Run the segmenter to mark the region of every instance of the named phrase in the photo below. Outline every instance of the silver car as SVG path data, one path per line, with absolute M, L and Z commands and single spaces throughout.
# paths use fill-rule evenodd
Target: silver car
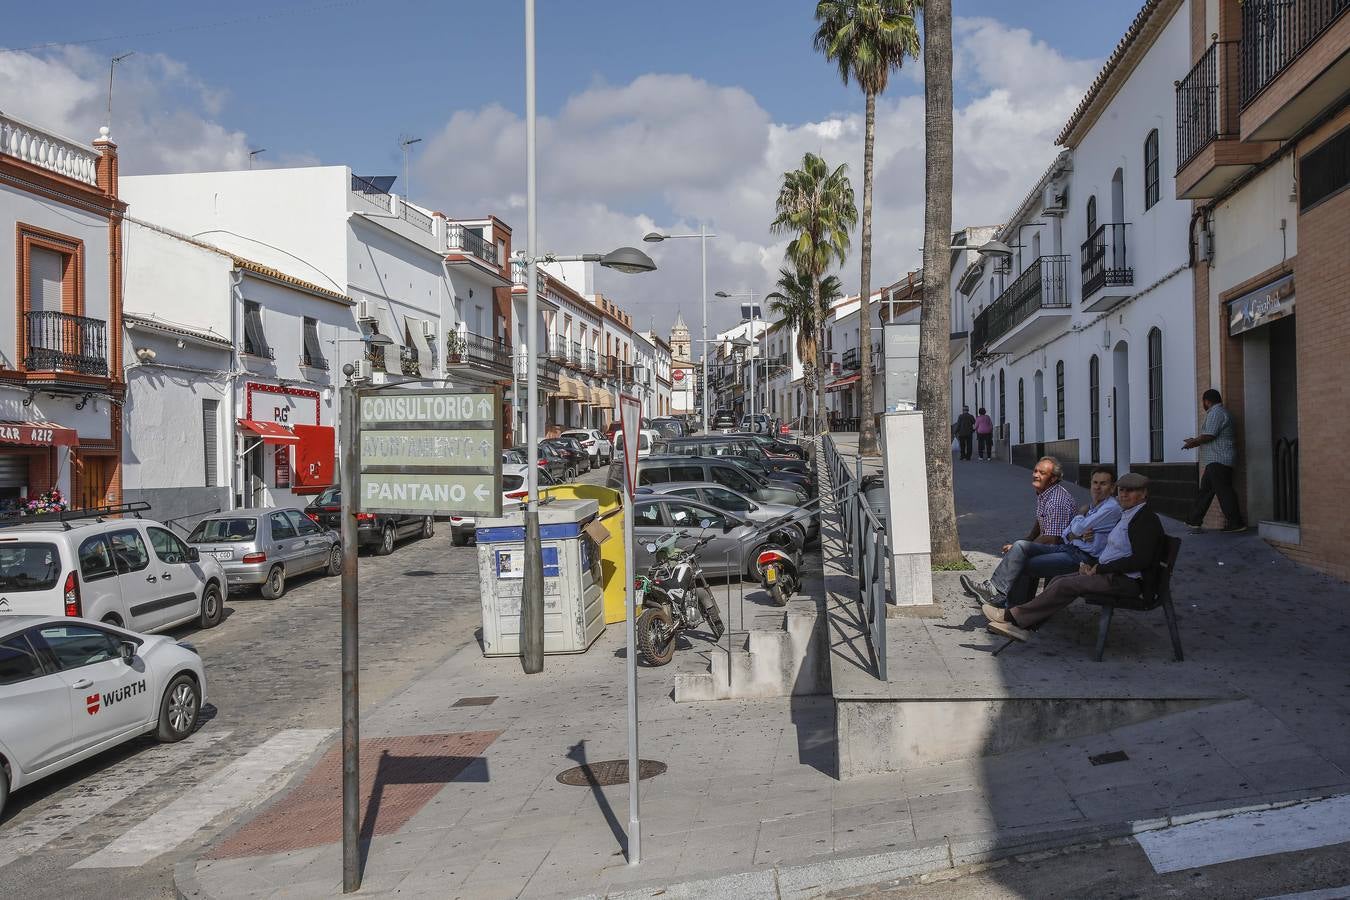
M 210 516 L 200 521 L 186 540 L 204 556 L 213 556 L 224 569 L 229 587 L 258 587 L 264 599 L 275 599 L 284 594 L 288 577 L 318 570 L 334 576 L 341 573 L 342 559 L 339 534 L 323 527 L 298 510 L 285 508 L 260 508 L 235 510 Z
M 681 497 L 658 494 L 639 494 L 634 505 L 634 571 L 643 572 L 650 568 L 654 560 L 647 546 L 672 530 L 683 530 L 691 543 L 709 535 L 713 539 L 698 552 L 699 561 L 707 578 L 747 578 L 757 580 L 755 565 L 760 548 L 766 543 L 755 524 L 700 502 Z
M 799 545 L 805 546 L 807 542 L 815 540 L 819 534 L 819 514 L 815 511 L 801 510 L 797 507 L 779 503 L 760 502 L 722 485 L 708 482 L 675 482 L 639 487 L 639 496 L 645 493 L 674 495 L 694 499 L 733 515 L 757 524 L 762 524 L 797 511 L 801 516 L 793 524 L 799 535 Z

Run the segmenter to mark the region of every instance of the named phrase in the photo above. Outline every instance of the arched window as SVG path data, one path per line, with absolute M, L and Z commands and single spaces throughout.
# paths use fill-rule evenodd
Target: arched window
M 1161 331 L 1155 326 L 1148 333 L 1149 434 L 1150 460 L 1159 463 L 1164 457 L 1163 411 L 1163 353 Z
M 1057 427 L 1057 440 L 1064 440 L 1066 435 L 1065 385 L 1065 376 L 1064 363 L 1061 359 L 1056 366 Z
M 1018 384 L 1018 439 L 1019 443 L 1025 443 L 1025 407 L 1024 380 L 1019 377 Z
M 1095 195 L 1088 198 L 1086 210 L 1086 233 L 1090 236 L 1096 232 L 1097 228 L 1097 205 Z
M 1159 133 L 1156 128 L 1148 134 L 1144 143 L 1144 176 L 1145 194 L 1144 201 L 1146 210 L 1159 201 L 1160 194 Z
M 1099 357 L 1095 354 L 1089 359 L 1089 394 L 1090 416 L 1090 459 L 1092 463 L 1100 463 L 1100 384 Z
M 1000 431 L 1006 422 L 1006 403 L 1005 380 L 1005 370 L 1000 369 L 998 379 L 998 399 L 999 419 Z

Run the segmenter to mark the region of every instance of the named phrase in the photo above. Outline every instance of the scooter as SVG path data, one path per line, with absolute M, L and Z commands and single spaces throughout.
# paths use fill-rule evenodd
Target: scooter
M 768 540 L 760 549 L 756 557 L 756 567 L 762 587 L 770 593 L 775 605 L 783 607 L 800 586 L 799 553 L 801 549 L 798 545 L 799 531 L 791 524 L 801 515 L 801 511 L 795 511 L 765 524 L 760 531 L 767 534 Z
M 698 550 L 714 538 L 710 535 L 687 547 L 679 547 L 678 543 L 688 532 L 678 530 L 666 534 L 646 546 L 656 559 L 648 574 L 634 580 L 642 611 L 635 625 L 639 657 L 649 666 L 663 666 L 673 659 L 677 637 L 681 632 L 695 628 L 706 621 L 716 642 L 725 632 L 719 609 L 696 556 Z

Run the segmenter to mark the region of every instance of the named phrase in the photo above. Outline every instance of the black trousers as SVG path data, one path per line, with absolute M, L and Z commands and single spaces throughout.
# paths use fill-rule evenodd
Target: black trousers
M 1202 523 L 1216 495 L 1228 527 L 1241 525 L 1244 521 L 1241 512 L 1237 495 L 1233 487 L 1233 467 L 1218 463 L 1209 463 L 1202 473 L 1199 494 L 1188 523 L 1196 527 Z
M 972 435 L 958 435 L 959 449 L 959 457 L 962 461 L 971 459 L 972 447 Z
M 992 457 L 992 441 L 993 437 L 992 433 L 977 433 L 978 451 L 979 458 L 987 459 Z

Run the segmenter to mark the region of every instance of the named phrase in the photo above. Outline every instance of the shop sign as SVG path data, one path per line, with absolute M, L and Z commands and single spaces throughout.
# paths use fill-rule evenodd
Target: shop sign
M 357 401 L 359 460 L 358 504 L 361 511 L 391 514 L 497 516 L 501 513 L 501 450 L 502 406 L 499 392 L 467 392 L 436 390 L 381 391 L 361 394 Z
M 71 446 L 79 444 L 75 430 L 46 423 L 27 423 L 8 421 L 0 421 L 0 444 L 12 444 L 30 446 Z
M 288 445 L 277 445 L 274 450 L 275 484 L 276 488 L 290 488 L 291 482 L 290 449 Z
M 1229 302 L 1230 336 L 1234 336 L 1268 324 L 1293 313 L 1295 302 L 1294 277 L 1290 274 Z

